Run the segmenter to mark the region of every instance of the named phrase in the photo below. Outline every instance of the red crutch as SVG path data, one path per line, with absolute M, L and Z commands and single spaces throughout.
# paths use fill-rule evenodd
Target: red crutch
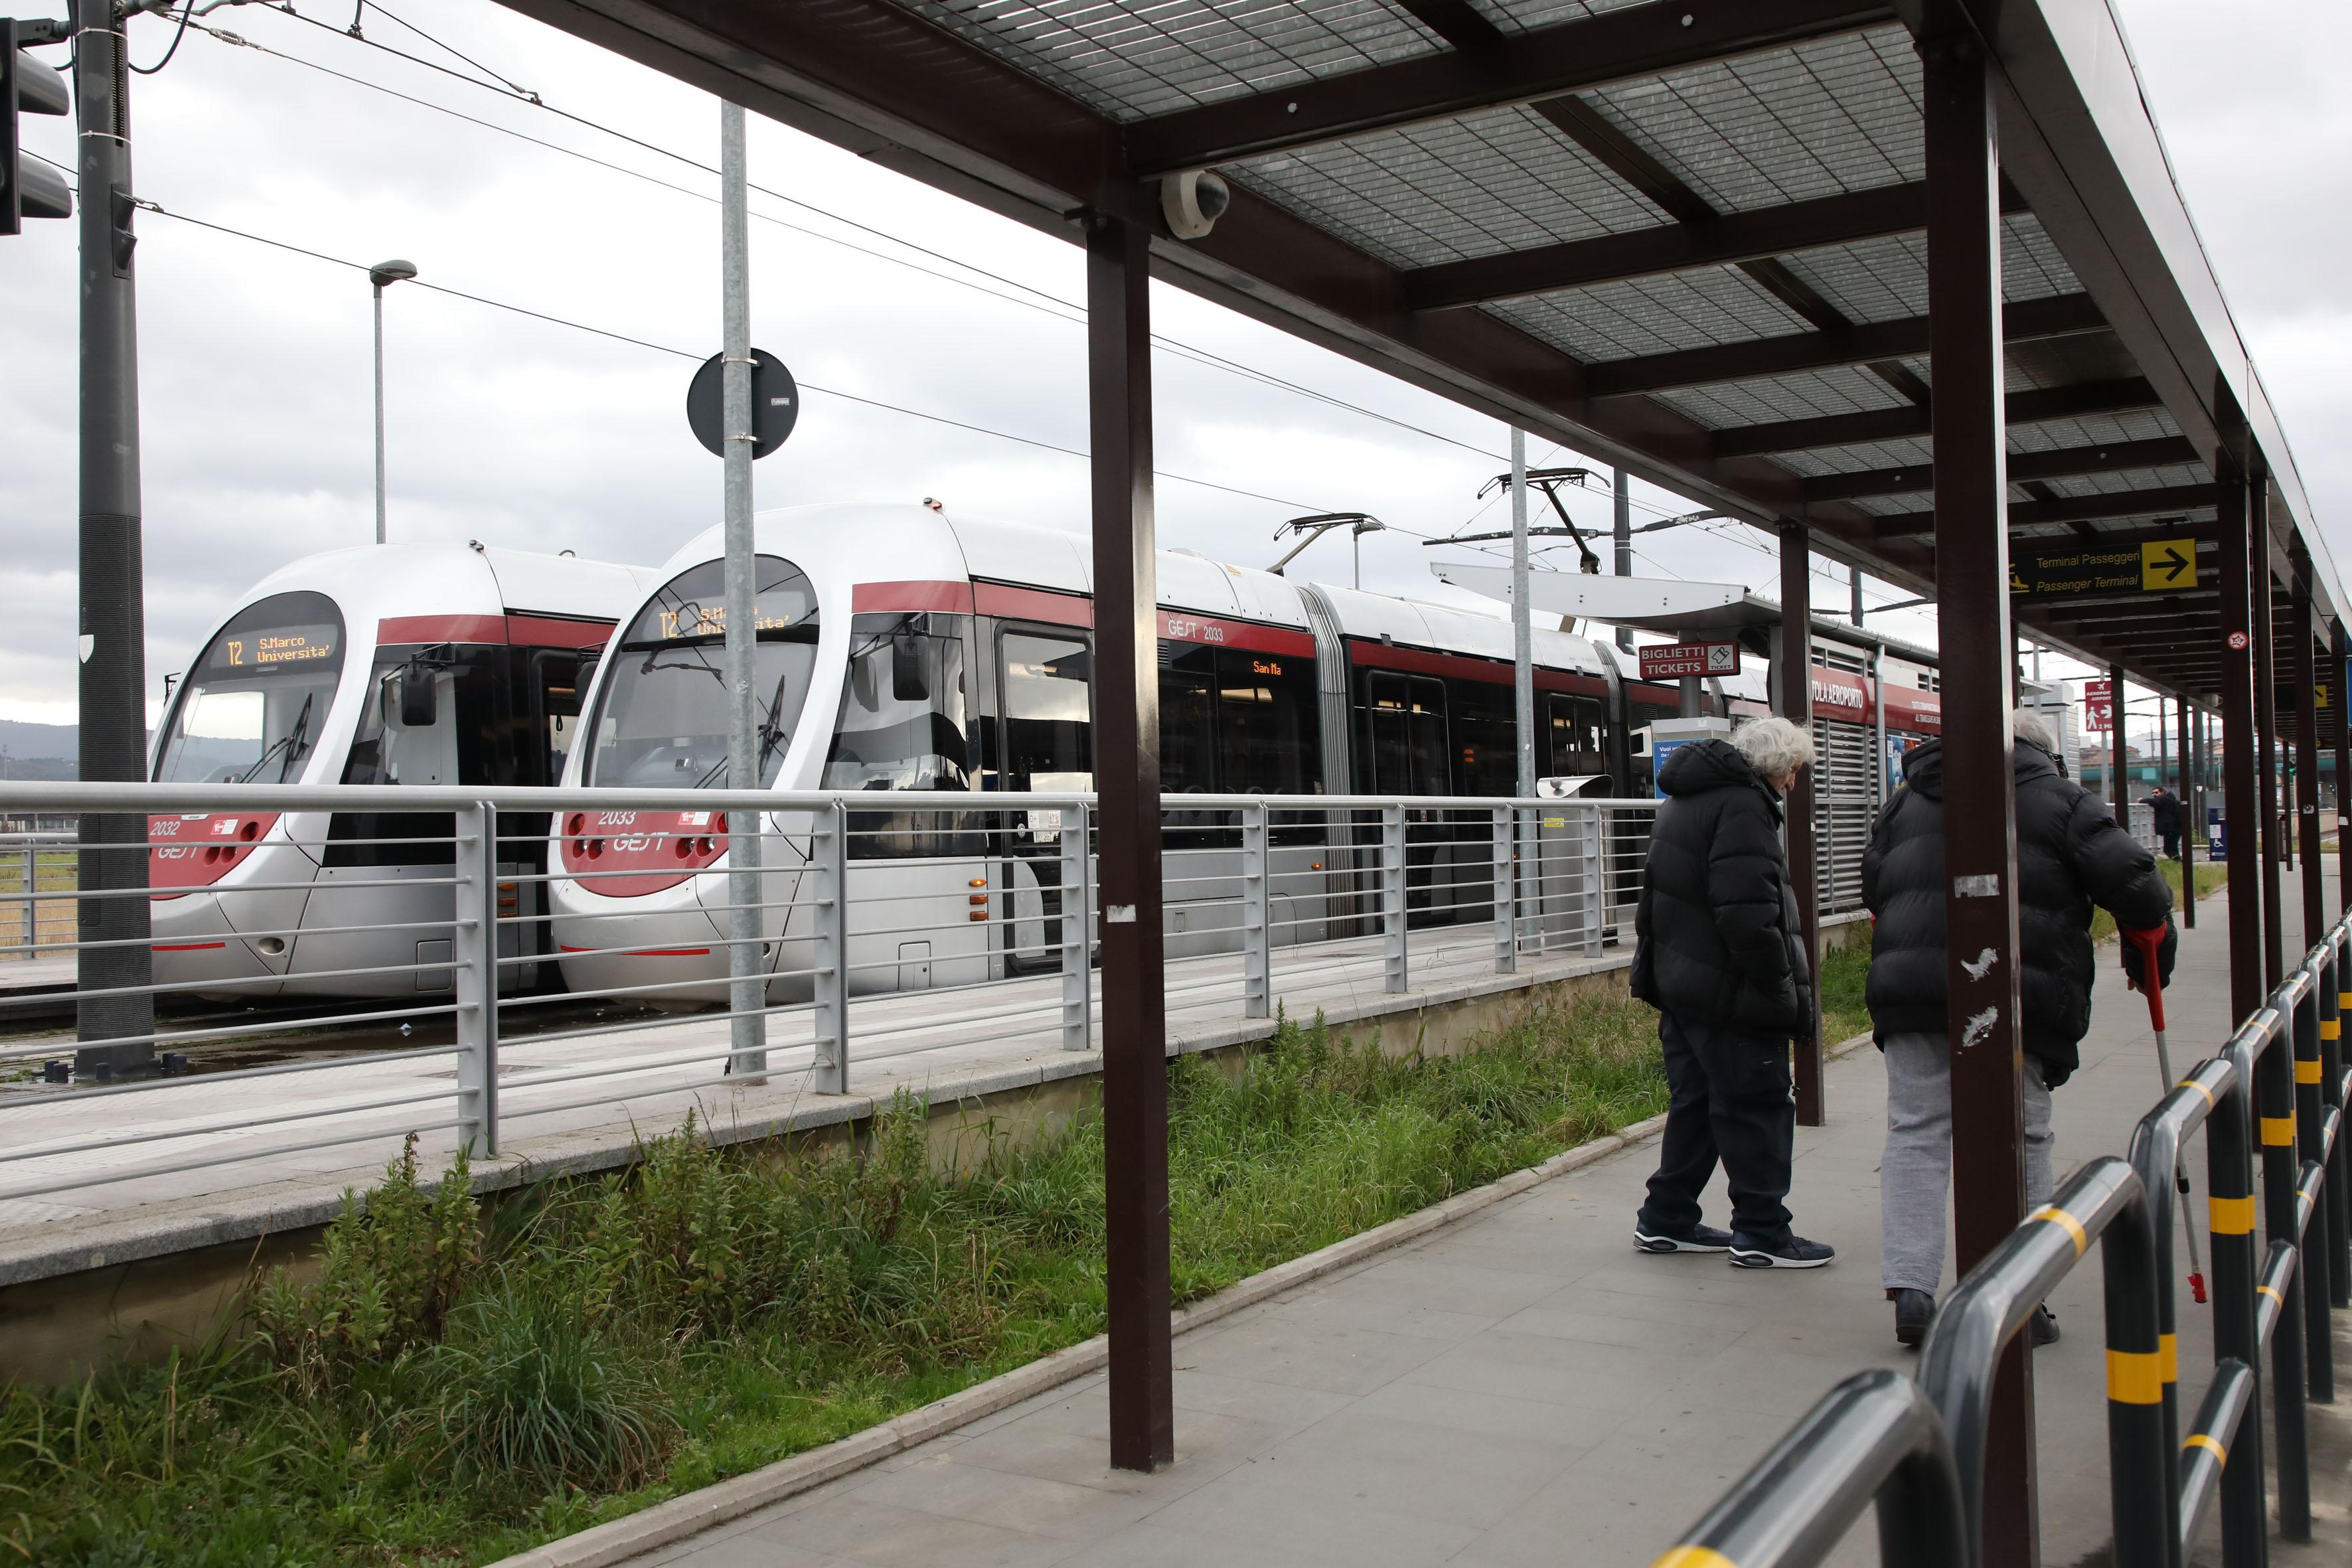
M 2167 1091 L 2176 1085 L 2169 1061 L 2158 957 L 2167 929 L 2161 927 L 2149 930 L 2126 930 L 2120 934 L 2142 953 L 2141 979 L 2128 982 L 2146 995 L 2163 1081 Z M 2190 1185 L 2183 1169 L 2176 1160 L 2176 1187 L 2183 1201 L 2176 1205 L 2180 1215 L 2190 1265 L 2188 1279 L 2193 1301 L 2201 1305 L 2208 1299 L 2189 1203 Z

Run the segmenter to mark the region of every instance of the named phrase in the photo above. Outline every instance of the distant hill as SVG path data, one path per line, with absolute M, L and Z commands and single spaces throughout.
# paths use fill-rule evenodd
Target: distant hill
M 0 720 L 0 748 L 6 753 L 5 776 L 11 780 L 68 781 L 77 777 L 78 727 Z

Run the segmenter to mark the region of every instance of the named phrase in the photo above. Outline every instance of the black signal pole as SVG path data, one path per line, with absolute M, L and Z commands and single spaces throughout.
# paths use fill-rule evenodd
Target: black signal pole
M 137 781 L 145 774 L 142 551 L 130 143 L 123 8 L 113 0 L 77 0 L 75 70 L 80 225 L 79 777 L 86 781 Z M 84 896 L 79 901 L 76 1076 L 143 1071 L 153 1061 L 153 1003 L 148 994 L 102 994 L 152 984 L 149 907 L 143 896 Z M 79 821 L 79 887 L 86 895 L 142 887 L 147 883 L 146 817 L 90 815 Z

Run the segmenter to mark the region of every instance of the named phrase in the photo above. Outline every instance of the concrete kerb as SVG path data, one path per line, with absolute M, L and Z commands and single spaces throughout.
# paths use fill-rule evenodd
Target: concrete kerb
M 1106 1367 L 1108 1340 L 1099 1335 L 861 1433 L 506 1559 L 489 1568 L 608 1568 L 827 1483 Z M 1665 1117 L 1660 1115 L 1573 1148 L 1536 1165 L 1261 1272 L 1172 1314 L 1172 1331 L 1180 1336 L 1421 1237 L 1479 1211 L 1654 1138 L 1663 1130 Z M 1872 1042 L 1866 1031 L 1831 1047 L 1825 1054 L 1833 1060 Z

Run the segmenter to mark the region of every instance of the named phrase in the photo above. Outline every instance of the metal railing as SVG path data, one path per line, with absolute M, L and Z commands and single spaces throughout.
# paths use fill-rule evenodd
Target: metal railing
M 1939 1310 L 1921 1352 L 1916 1384 L 1890 1373 L 1865 1373 L 1839 1384 L 1657 1563 L 1730 1560 L 1744 1568 L 1806 1568 L 1825 1559 L 1870 1500 L 1877 1500 L 1883 1563 L 1982 1565 L 1988 1428 L 1997 1366 L 2038 1306 L 2097 1240 L 2104 1274 L 2113 1562 L 2180 1568 L 2219 1500 L 2226 1568 L 2253 1568 L 2267 1553 L 2265 1481 L 2275 1476 L 2281 1535 L 2294 1542 L 2312 1538 L 2305 1401 L 2334 1398 L 2330 1310 L 2351 1306 L 2352 1170 L 2341 1133 L 2348 1091 L 2339 1026 L 2352 1004 L 2352 913 L 2345 916 L 2215 1057 L 2200 1064 L 2137 1125 L 2127 1158 L 2102 1157 L 2084 1167 L 1970 1272 Z M 2184 1437 L 2179 1433 L 2173 1233 L 2179 1151 L 2200 1127 L 2206 1134 L 2215 1373 Z M 2271 1352 L 2274 1463 L 2265 1455 L 2260 1357 Z M 1937 1510 L 1948 1491 L 1957 1501 L 1958 1531 Z M 2263 1253 L 2256 1254 L 2258 1148 Z
M 767 1085 L 836 1096 L 902 1079 L 915 1056 L 926 1070 L 974 1066 L 1040 1047 L 1091 1048 L 1098 1002 L 1095 803 L 1081 795 L 45 784 L 0 787 L 0 805 L 138 818 L 107 851 L 144 870 L 80 899 L 144 900 L 152 935 L 89 942 L 40 930 L 34 952 L 83 965 L 82 1012 L 167 999 L 172 1016 L 82 1037 L 0 1039 L 0 1197 L 25 1198 L 256 1160 L 361 1164 L 419 1132 L 427 1152 L 496 1156 L 510 1136 L 682 1113 L 703 1097 Z M 1476 977 L 1628 948 L 1654 802 L 1183 795 L 1162 802 L 1162 924 L 1171 1030 Z M 749 815 L 759 832 L 758 963 L 745 1003 L 731 1005 L 729 823 Z M 144 944 L 152 976 L 104 975 L 107 961 Z M 0 1025 L 32 995 L 9 994 L 0 969 Z M 152 1050 L 175 1077 L 129 1065 Z

